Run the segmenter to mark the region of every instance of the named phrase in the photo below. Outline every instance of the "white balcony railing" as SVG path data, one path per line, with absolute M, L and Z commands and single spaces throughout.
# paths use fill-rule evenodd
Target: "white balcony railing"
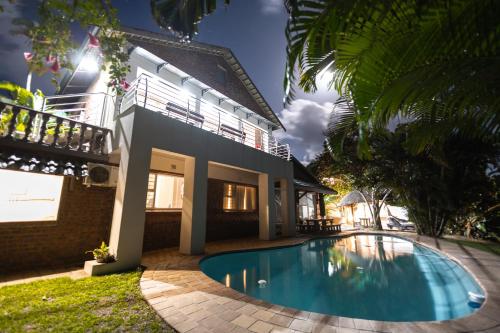
M 199 99 L 169 83 L 143 74 L 133 82 L 121 101 L 120 112 L 125 111 L 133 105 L 138 105 L 148 109 L 219 135 L 273 155 L 290 160 L 290 149 L 288 144 L 281 144 L 264 130 L 250 122 L 235 115 L 203 99 Z
M 51 114 L 87 124 L 100 127 L 111 129 L 115 108 L 115 100 L 114 96 L 104 93 L 82 93 L 78 94 L 68 94 L 49 96 L 45 97 L 43 103 L 42 112 Z

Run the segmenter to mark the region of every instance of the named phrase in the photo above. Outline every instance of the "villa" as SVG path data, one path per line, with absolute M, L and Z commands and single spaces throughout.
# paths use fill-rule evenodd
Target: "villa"
M 359 191 L 348 193 L 337 207 L 336 216 L 326 218 L 324 195 L 337 193 L 319 182 L 276 137 L 286 129 L 233 54 L 228 48 L 196 42 L 182 42 L 169 36 L 132 28 L 121 28 L 127 43 L 129 72 L 120 85 L 124 92 L 113 93 L 111 74 L 103 68 L 99 47 L 91 40 L 98 31 L 93 30 L 75 58 L 75 68 L 63 77 L 57 95 L 37 98 L 33 108 L 17 105 L 12 100 L 0 99 L 0 278 L 2 309 L 0 331 L 58 331 L 131 331 L 173 329 L 179 332 L 498 332 L 500 328 L 500 262 L 495 250 L 469 246 L 456 239 L 438 239 L 416 234 L 394 206 L 385 205 L 383 215 L 392 231 L 372 230 L 367 201 Z M 113 259 L 100 263 L 88 252 L 106 242 Z M 59 276 L 67 278 L 25 284 L 20 283 Z M 75 278 L 129 271 L 100 278 Z M 340 220 L 353 227 L 340 233 Z
M 85 252 L 105 241 L 118 261 L 106 265 L 87 260 L 85 270 L 90 274 L 101 274 L 134 268 L 141 264 L 142 252 L 176 246 L 181 254 L 203 254 L 206 241 L 253 236 L 268 240 L 295 235 L 296 218 L 325 216 L 323 195 L 335 192 L 321 185 L 291 154 L 289 146 L 278 141 L 272 134 L 277 130 L 285 130 L 279 119 L 229 49 L 195 42 L 183 43 L 163 35 L 130 28 L 123 28 L 128 44 L 130 70 L 124 95 L 116 96 L 110 93 L 108 73 L 100 70 L 95 51 L 87 42 L 82 46 L 80 59 L 73 72 L 64 78 L 58 95 L 45 97 L 40 111 L 7 104 L 1 104 L 0 117 L 5 124 L 0 131 L 0 272 L 78 264 L 91 257 Z M 26 126 L 18 126 L 22 117 L 28 120 Z

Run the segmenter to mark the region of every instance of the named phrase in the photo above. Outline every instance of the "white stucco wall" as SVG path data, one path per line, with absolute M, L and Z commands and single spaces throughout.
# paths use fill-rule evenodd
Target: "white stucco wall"
M 129 63 L 131 67 L 131 69 L 127 76 L 127 81 L 132 82 L 143 73 L 148 73 L 149 75 L 156 76 L 173 84 L 180 88 L 185 90 L 193 95 L 197 98 L 203 99 L 215 105 L 219 106 L 223 109 L 254 125 L 271 134 L 272 132 L 265 123 L 259 123 L 258 120 L 254 118 L 247 118 L 245 113 L 239 110 L 234 111 L 234 106 L 240 106 L 236 103 L 229 100 L 219 105 L 219 98 L 209 91 L 202 96 L 201 87 L 189 80 L 182 84 L 182 77 L 171 70 L 164 68 L 157 72 L 157 66 L 163 62 L 161 59 L 140 48 L 136 48 L 130 55 Z

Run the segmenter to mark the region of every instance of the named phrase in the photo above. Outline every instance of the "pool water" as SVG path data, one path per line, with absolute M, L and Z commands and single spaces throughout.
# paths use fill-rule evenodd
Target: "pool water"
M 465 316 L 477 310 L 478 305 L 469 301 L 468 291 L 484 295 L 483 291 L 470 274 L 457 263 L 430 249 L 396 237 L 376 235 L 357 235 L 341 238 L 326 238 L 311 240 L 300 245 L 282 248 L 229 253 L 208 257 L 200 263 L 202 271 L 210 277 L 234 289 L 251 296 L 271 303 L 299 309 L 332 315 L 375 320 L 396 321 L 426 321 L 451 319 Z

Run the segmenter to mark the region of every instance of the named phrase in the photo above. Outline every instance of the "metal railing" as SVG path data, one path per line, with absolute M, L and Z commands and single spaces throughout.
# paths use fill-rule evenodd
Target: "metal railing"
M 250 122 L 203 99 L 196 98 L 192 95 L 165 81 L 142 74 L 131 85 L 127 92 L 123 97 L 120 106 L 120 113 L 134 105 L 138 105 L 152 111 L 158 112 L 164 115 L 236 141 L 251 147 L 290 161 L 290 149 L 288 144 L 282 144 L 266 131 Z
M 112 124 L 115 106 L 115 101 L 114 96 L 104 93 L 81 93 L 79 94 L 72 94 L 48 96 L 44 98 L 42 109 L 41 111 L 84 123 L 95 126 L 110 128 L 112 128 Z
M 28 108 L 7 103 L 0 103 L 0 143 L 3 141 L 12 141 L 29 144 L 36 144 L 51 148 L 57 148 L 63 150 L 86 154 L 99 155 L 107 155 L 106 146 L 107 137 L 111 132 L 109 129 L 78 121 L 68 118 L 45 112 L 38 111 Z

